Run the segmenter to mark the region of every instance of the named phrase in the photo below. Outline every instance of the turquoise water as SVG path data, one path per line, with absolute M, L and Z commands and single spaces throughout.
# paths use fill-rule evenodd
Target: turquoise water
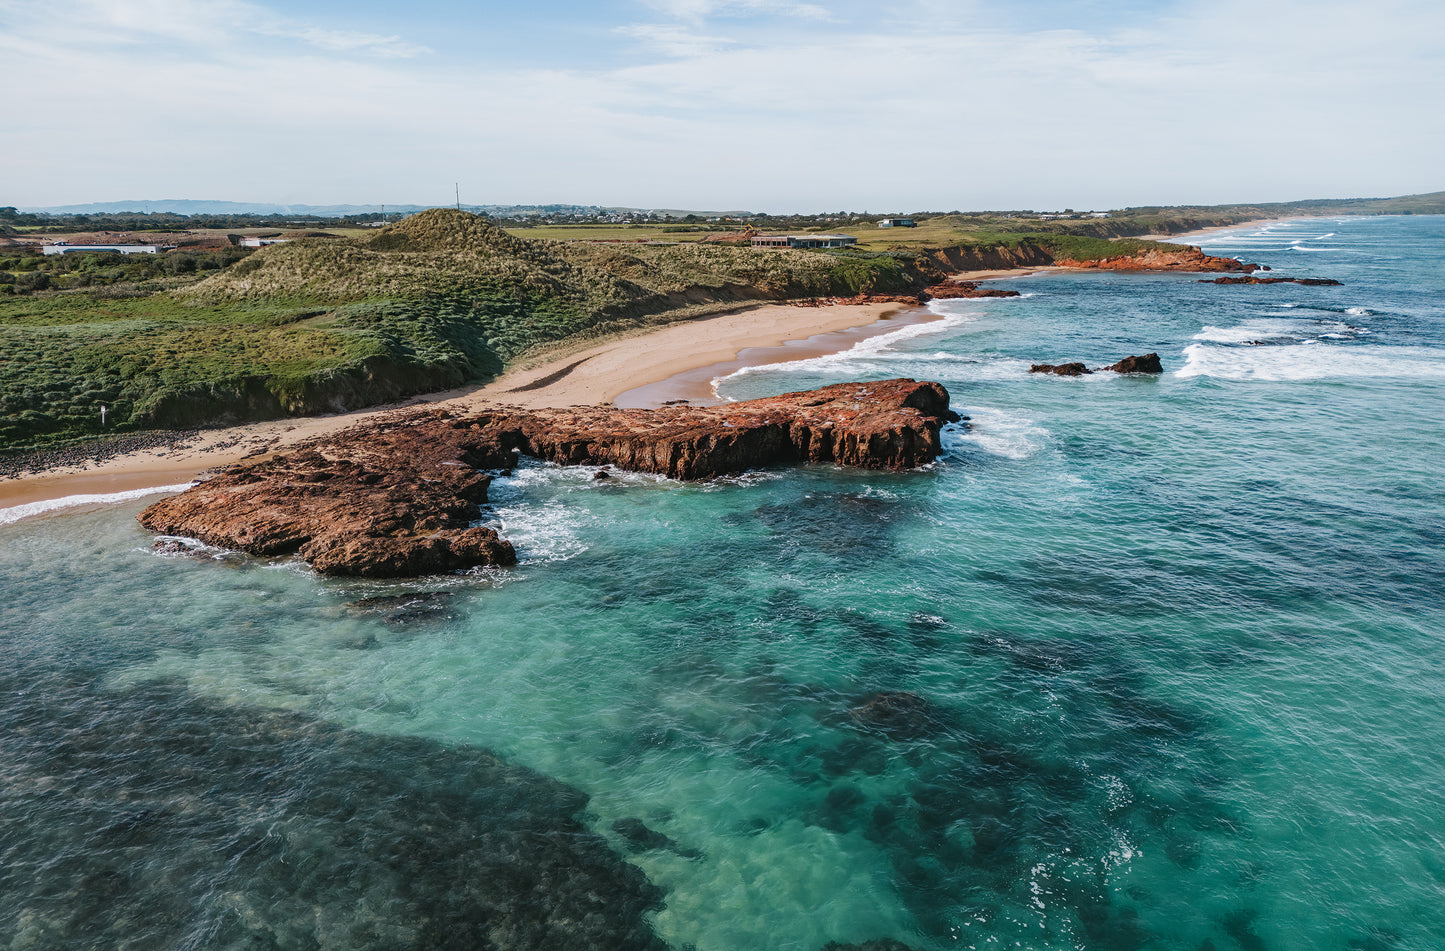
M 948 455 L 921 472 L 868 474 L 815 466 L 696 484 L 536 465 L 496 484 L 491 518 L 519 547 L 519 567 L 401 585 L 320 579 L 292 562 L 154 554 L 128 506 L 1 524 L 0 943 L 18 947 L 646 947 L 646 937 L 597 909 L 642 919 L 660 944 L 679 949 L 821 949 L 826 943 L 893 939 L 914 948 L 1437 950 L 1445 940 L 1445 280 L 1445 218 L 1306 220 L 1209 235 L 1205 250 L 1268 262 L 1278 275 L 1336 277 L 1344 287 L 1217 287 L 1183 275 L 1041 274 L 1008 282 L 1023 298 L 936 304 L 947 319 L 867 342 L 847 353 L 742 373 L 717 384 L 732 399 L 894 375 L 943 381 L 970 424 L 947 432 Z M 1152 350 L 1164 360 L 1163 378 L 1030 376 L 1030 362 L 1103 364 Z M 519 896 L 506 912 L 471 907 L 509 889 Z

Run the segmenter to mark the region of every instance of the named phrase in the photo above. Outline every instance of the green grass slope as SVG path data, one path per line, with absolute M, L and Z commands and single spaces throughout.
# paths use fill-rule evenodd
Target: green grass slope
M 440 208 L 416 215 L 378 233 L 358 238 L 305 239 L 267 247 L 206 278 L 153 293 L 73 290 L 0 298 L 0 451 L 25 450 L 115 432 L 209 425 L 354 408 L 490 377 L 522 353 L 539 346 L 669 321 L 751 300 L 905 289 L 915 281 L 896 257 L 685 245 L 602 245 L 530 241 L 509 235 L 479 216 Z
M 702 243 L 612 243 L 530 240 L 503 231 L 482 216 L 434 208 L 379 231 L 352 237 L 305 237 L 244 254 L 230 249 L 186 257 L 14 258 L 0 302 L 0 453 L 26 450 L 113 433 L 211 425 L 351 409 L 489 378 L 526 352 L 565 340 L 585 339 L 706 314 L 751 301 L 916 290 L 957 270 L 1045 264 L 1058 257 L 1086 259 L 1136 251 L 1150 244 L 1089 234 L 973 230 L 964 236 L 946 219 L 928 231 L 929 244 L 825 251 L 766 250 Z

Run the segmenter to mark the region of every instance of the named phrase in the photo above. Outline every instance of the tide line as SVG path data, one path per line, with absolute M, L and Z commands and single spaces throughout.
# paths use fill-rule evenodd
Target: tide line
M 105 494 L 82 494 L 42 501 L 28 503 L 0 509 L 0 525 L 10 524 L 28 518 L 64 509 L 85 506 L 101 506 L 118 504 L 156 494 L 181 492 L 196 483 L 189 483 L 145 488 Z

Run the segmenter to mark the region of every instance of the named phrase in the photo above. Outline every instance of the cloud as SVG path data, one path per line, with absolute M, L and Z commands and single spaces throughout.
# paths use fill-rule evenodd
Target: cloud
M 432 52 L 426 46 L 404 42 L 400 36 L 385 36 L 347 31 L 327 30 L 315 27 L 306 27 L 283 22 L 264 27 L 256 26 L 251 28 L 256 32 L 268 35 L 295 38 L 324 50 L 340 52 L 361 52 L 385 58 L 408 58 Z
M 330 29 L 275 13 L 268 8 L 243 0 L 71 0 L 65 20 L 54 19 L 50 5 L 16 0 L 0 6 L 0 14 L 11 22 L 13 33 L 70 49 L 93 47 L 108 49 L 176 43 L 190 50 L 228 51 L 244 47 L 257 37 L 293 40 L 327 52 L 360 53 L 381 58 L 408 58 L 430 52 L 425 46 L 404 42 L 400 37 Z
M 716 52 L 736 42 L 725 38 L 698 34 L 680 26 L 665 24 L 636 24 L 617 28 L 616 32 L 642 41 L 648 47 L 668 57 L 693 58 Z
M 936 26 L 907 15 L 863 29 L 832 23 L 826 31 L 763 23 L 730 37 L 722 22 L 609 25 L 598 62 L 541 68 L 534 47 L 485 59 L 405 54 L 425 48 L 410 37 L 356 32 L 289 20 L 249 2 L 186 3 L 181 0 L 75 0 L 85 16 L 61 25 L 38 2 L 0 0 L 0 60 L 32 81 L 7 122 L 7 204 L 51 204 L 143 195 L 313 202 L 445 200 L 457 179 L 471 201 L 571 201 L 676 207 L 837 208 L 1050 207 L 1278 199 L 1436 190 L 1441 184 L 1433 157 L 1445 151 L 1445 122 L 1418 104 L 1445 100 L 1445 67 L 1433 52 L 1445 30 L 1445 12 L 1390 4 L 1363 21 L 1342 3 L 1283 3 L 1266 11 L 1242 0 L 1177 3 L 1168 16 L 1072 30 L 1013 29 L 975 3 L 968 19 Z M 671 10 L 723 16 L 720 0 L 657 0 Z
M 661 14 L 677 19 L 695 22 L 718 16 L 745 16 L 766 15 L 818 20 L 831 20 L 830 11 L 821 5 L 793 0 L 643 0 L 645 5 Z

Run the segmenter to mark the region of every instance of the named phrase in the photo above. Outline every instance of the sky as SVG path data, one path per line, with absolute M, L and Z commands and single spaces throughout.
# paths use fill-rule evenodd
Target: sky
M 1445 188 L 1445 5 L 1431 0 L 903 0 L 533 0 L 507 3 L 350 0 L 0 0 L 0 49 L 9 101 L 0 128 L 0 205 L 45 206 L 97 201 L 175 198 L 313 204 L 450 204 L 456 187 L 467 204 L 566 203 L 705 210 L 897 212 L 1010 209 L 1084 209 L 1401 195 Z

